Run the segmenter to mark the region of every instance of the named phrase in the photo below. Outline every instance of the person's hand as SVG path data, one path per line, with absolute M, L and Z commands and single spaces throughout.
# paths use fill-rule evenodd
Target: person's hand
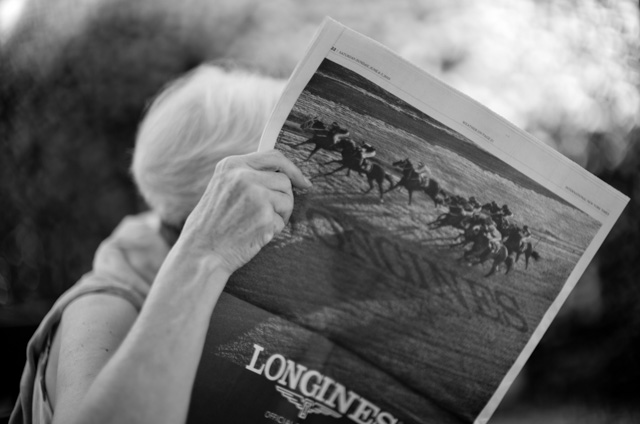
M 181 247 L 189 250 L 189 254 L 215 258 L 219 260 L 222 267 L 230 274 L 247 262 L 287 224 L 293 209 L 292 185 L 301 188 L 309 188 L 311 184 L 298 168 L 278 151 L 273 150 L 268 152 L 229 157 L 219 162 L 203 196 L 186 221 L 179 240 Z

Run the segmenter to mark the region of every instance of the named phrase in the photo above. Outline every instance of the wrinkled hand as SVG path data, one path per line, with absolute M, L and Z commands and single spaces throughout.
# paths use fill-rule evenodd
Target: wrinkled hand
M 190 254 L 219 259 L 222 267 L 230 274 L 246 263 L 277 234 L 282 230 L 290 218 L 293 207 L 292 185 L 301 188 L 309 188 L 311 184 L 294 164 L 277 151 L 273 150 L 268 152 L 229 157 L 219 162 L 203 196 L 186 221 L 180 240 L 182 247 L 189 249 Z

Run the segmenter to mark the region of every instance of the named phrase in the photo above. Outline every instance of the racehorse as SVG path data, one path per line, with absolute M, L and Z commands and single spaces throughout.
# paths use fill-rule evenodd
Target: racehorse
M 493 259 L 491 270 L 484 277 L 488 277 L 494 274 L 498 266 L 504 263 L 506 266 L 505 274 L 509 273 L 513 265 L 513 260 L 504 244 L 500 243 L 496 249 L 492 249 L 490 245 L 489 238 L 480 232 L 473 241 L 473 244 L 470 250 L 466 251 L 461 259 L 465 260 L 476 259 L 475 262 L 468 261 L 473 265 L 482 264 L 488 260 Z
M 314 148 L 305 160 L 308 161 L 319 149 L 334 150 L 339 142 L 343 139 L 348 138 L 350 133 L 347 129 L 341 127 L 335 122 L 325 130 L 314 131 L 313 136 L 307 140 L 292 146 L 295 148 L 305 144 L 315 144 Z
M 346 168 L 348 177 L 352 169 L 362 175 L 366 176 L 369 184 L 369 189 L 364 192 L 369 193 L 374 187 L 374 182 L 377 183 L 379 189 L 380 201 L 383 201 L 383 196 L 384 192 L 383 185 L 384 180 L 387 180 L 392 187 L 393 181 L 382 166 L 368 159 L 375 155 L 375 148 L 367 144 L 363 144 L 359 146 L 352 140 L 348 138 L 342 140 L 337 144 L 341 151 L 341 159 L 329 161 L 325 164 L 340 162 L 341 166 L 321 176 L 328 176 Z
M 399 186 L 405 187 L 408 192 L 408 204 L 411 205 L 413 191 L 422 191 L 430 197 L 434 201 L 434 205 L 437 206 L 442 199 L 440 186 L 438 182 L 428 176 L 428 169 L 423 165 L 420 173 L 416 170 L 410 160 L 406 159 L 397 161 L 392 164 L 395 167 L 400 168 L 403 176 L 397 181 L 395 185 L 391 186 L 388 191 L 392 191 Z
M 524 237 L 520 231 L 520 229 L 516 227 L 508 231 L 505 235 L 503 242 L 508 251 L 510 256 L 515 253 L 515 258 L 513 262 L 514 266 L 518 261 L 521 255 L 524 255 L 525 259 L 525 269 L 528 269 L 529 258 L 533 258 L 537 262 L 540 258 L 539 252 L 535 251 L 528 237 Z
M 377 183 L 379 191 L 380 201 L 383 202 L 383 193 L 384 195 L 383 184 L 384 180 L 388 180 L 390 188 L 394 183 L 394 182 L 390 175 L 386 171 L 382 166 L 370 160 L 365 159 L 362 165 L 361 170 L 366 176 L 369 184 L 369 188 L 364 192 L 366 193 L 370 192 L 374 186 L 373 182 L 375 181 Z

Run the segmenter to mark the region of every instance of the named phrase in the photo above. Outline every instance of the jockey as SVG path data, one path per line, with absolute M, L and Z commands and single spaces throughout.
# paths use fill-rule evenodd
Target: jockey
M 439 188 L 437 195 L 436 194 L 438 201 L 439 205 L 441 206 L 449 204 L 450 200 L 450 197 L 448 193 L 443 188 Z
M 358 160 L 358 168 L 365 170 L 364 167 L 366 159 L 376 156 L 376 149 L 371 144 L 367 143 L 361 143 L 355 150 L 353 156 L 354 159 Z
M 468 201 L 469 205 L 470 205 L 474 208 L 472 209 L 477 209 L 481 207 L 481 205 L 476 199 L 474 196 L 471 196 Z
M 532 236 L 532 233 L 530 231 L 528 226 L 526 225 L 524 225 L 522 229 L 519 230 L 519 232 L 523 241 L 527 240 L 528 239 Z
M 513 214 L 510 210 L 508 206 L 509 205 L 504 204 L 500 210 L 500 212 L 504 217 L 508 217 L 513 216 Z
M 468 199 L 469 200 L 463 198 L 462 201 L 462 206 L 463 208 L 466 212 L 475 213 L 475 212 L 477 208 L 477 202 L 476 202 L 474 197 L 472 197 Z
M 489 242 L 489 247 L 491 252 L 495 252 L 499 249 L 501 242 L 502 238 L 502 234 L 498 230 L 493 220 L 489 219 L 485 221 L 482 227 L 483 234 L 486 236 Z
M 414 165 L 409 165 L 410 161 L 404 169 L 408 169 L 406 180 L 416 182 L 422 186 L 426 185 L 428 181 L 429 170 L 423 162 L 418 162 L 417 167 L 412 166 Z
M 428 181 L 429 170 L 427 166 L 422 162 L 418 162 L 417 167 L 415 170 L 416 175 L 417 174 L 420 185 L 426 185 Z
M 375 147 L 368 143 L 363 143 L 362 142 L 358 148 L 359 152 L 360 151 L 363 158 L 368 158 L 372 157 L 376 155 L 376 151 Z

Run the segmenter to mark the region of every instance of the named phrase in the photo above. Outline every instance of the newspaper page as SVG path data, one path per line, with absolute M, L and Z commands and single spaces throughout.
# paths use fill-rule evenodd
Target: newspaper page
M 235 273 L 214 313 L 196 383 L 188 422 L 263 423 L 349 423 L 353 424 L 486 423 L 629 200 L 577 165 L 471 99 L 410 64 L 381 45 L 327 18 L 290 80 L 262 138 L 260 150 L 278 149 L 296 163 L 315 184 L 311 189 L 297 192 L 291 224 L 247 266 Z

